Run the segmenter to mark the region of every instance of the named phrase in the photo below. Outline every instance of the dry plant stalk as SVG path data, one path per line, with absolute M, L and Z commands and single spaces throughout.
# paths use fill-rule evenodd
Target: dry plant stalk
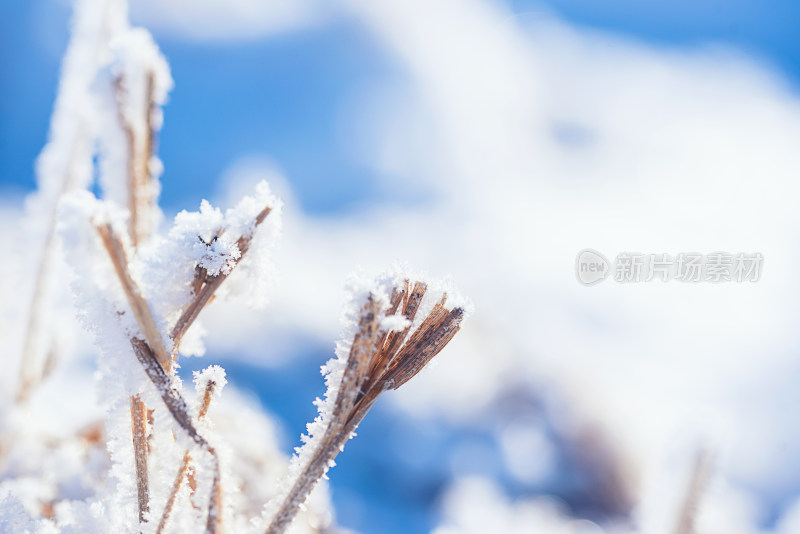
M 116 272 L 137 322 L 148 344 L 153 351 L 158 362 L 166 371 L 170 371 L 172 367 L 172 362 L 169 356 L 160 333 L 147 302 L 140 292 L 127 267 L 128 263 L 123 244 L 109 223 L 95 225 Z
M 134 353 L 159 393 L 166 407 L 176 422 L 198 446 L 210 455 L 214 474 L 208 508 L 206 531 L 213 534 L 222 532 L 222 493 L 219 460 L 216 452 L 198 432 L 192 421 L 187 404 L 178 390 L 172 384 L 169 374 L 172 368 L 172 360 L 168 355 L 150 308 L 128 270 L 128 263 L 123 244 L 109 223 L 94 225 L 110 258 L 145 340 L 134 337 L 130 341 Z M 172 330 L 175 346 L 203 308 L 213 299 L 215 291 L 228 276 L 221 273 L 214 278 L 202 273 L 204 278 L 199 285 L 200 289 Z M 242 256 L 250 249 L 253 233 L 240 238 L 237 242 Z M 271 211 L 271 207 L 265 207 L 254 220 L 254 227 L 260 225 Z M 204 404 L 210 401 L 212 390 L 205 393 Z M 185 460 L 186 468 L 181 467 L 181 472 L 188 468 L 189 460 Z M 169 502 L 166 509 L 171 511 L 172 506 Z M 169 498 L 174 505 L 174 496 Z M 166 518 L 162 517 L 162 522 L 166 524 Z M 202 412 L 203 417 L 208 406 Z
M 154 346 L 160 346 L 160 352 L 165 365 L 171 368 L 171 360 L 167 357 L 163 342 L 147 303 L 142 296 L 131 276 L 127 268 L 127 260 L 122 243 L 114 233 L 109 223 L 95 226 L 106 249 L 141 330 Z M 139 518 L 140 523 L 145 521 L 145 514 L 149 509 L 149 495 L 147 461 L 148 452 L 146 427 L 147 421 L 147 407 L 138 395 L 130 396 L 131 424 L 135 461 Z
M 216 451 L 198 432 L 192 421 L 187 404 L 178 390 L 173 386 L 169 377 L 159 364 L 146 341 L 133 337 L 130 341 L 135 354 L 142 365 L 147 375 L 158 391 L 166 407 L 176 422 L 198 446 L 210 455 L 214 475 L 209 503 L 206 531 L 213 534 L 222 532 L 220 468 L 219 461 Z
M 140 399 L 139 394 L 131 397 L 130 407 L 131 411 L 132 434 L 133 438 L 135 463 L 137 479 L 137 495 L 139 519 L 140 523 L 145 521 L 145 516 L 149 509 L 149 493 L 147 463 L 147 409 L 144 402 Z
M 180 427 L 187 432 L 190 438 L 211 456 L 213 465 L 214 479 L 208 513 L 207 531 L 211 533 L 221 532 L 221 515 L 218 508 L 221 498 L 219 463 L 216 452 L 197 431 L 192 422 L 187 405 L 180 393 L 172 384 L 168 374 L 149 342 L 133 337 L 130 341 L 137 358 L 164 401 L 166 407 Z M 156 326 L 148 306 L 127 268 L 127 260 L 120 240 L 109 224 L 95 226 L 102 240 L 139 325 L 146 338 L 153 337 L 154 343 L 164 345 Z M 171 369 L 171 361 L 167 359 L 168 364 Z
M 157 528 L 156 534 L 162 534 L 168 520 L 171 514 L 174 504 L 183 481 L 187 473 L 191 459 L 190 453 L 187 449 L 184 454 L 182 462 L 175 479 L 171 492 Z M 205 418 L 209 408 L 213 394 L 216 388 L 216 382 L 210 381 L 206 386 L 201 406 L 198 412 L 198 419 L 201 420 Z
M 694 534 L 695 530 L 697 514 L 700 505 L 700 501 L 705 490 L 713 468 L 711 454 L 705 449 L 700 449 L 696 453 L 690 478 L 678 516 L 677 526 L 674 530 L 675 534 Z
M 153 153 L 155 131 L 152 126 L 152 113 L 155 106 L 154 98 L 155 78 L 153 71 L 149 71 L 146 76 L 145 99 L 145 121 L 146 127 L 142 136 L 137 136 L 135 129 L 124 112 L 127 90 L 125 78 L 120 75 L 114 83 L 117 101 L 118 119 L 127 139 L 128 167 L 128 206 L 130 218 L 129 225 L 130 238 L 134 248 L 138 246 L 140 242 L 148 236 L 150 228 L 143 215 L 150 210 L 155 203 L 151 182 L 150 159 Z
M 158 525 L 156 532 L 156 534 L 162 534 L 173 509 L 177 494 L 180 489 L 183 479 L 188 469 L 191 458 L 188 451 L 184 455 L 173 485 L 173 487 Z
M 151 120 L 154 106 L 154 74 L 151 70 L 146 76 L 145 113 L 145 129 L 143 142 L 138 142 L 133 126 L 124 114 L 125 82 L 122 76 L 115 80 L 118 116 L 128 142 L 128 204 L 130 217 L 128 225 L 130 238 L 134 249 L 149 236 L 149 226 L 144 223 L 142 214 L 154 209 L 155 198 L 152 193 L 150 165 L 153 149 L 153 130 Z M 132 437 L 136 464 L 137 488 L 140 523 L 145 521 L 145 513 L 149 510 L 148 465 L 147 458 L 149 451 L 146 432 L 147 418 L 140 415 L 147 414 L 147 407 L 137 394 L 130 397 Z M 172 365 L 165 356 L 163 364 Z M 157 347 L 159 342 L 154 340 L 151 346 Z M 105 240 L 110 239 L 111 233 L 107 232 Z M 157 349 L 157 354 L 162 352 Z
M 209 276 L 204 268 L 197 267 L 193 284 L 194 298 L 186 308 L 175 324 L 170 335 L 174 346 L 173 351 L 176 356 L 182 337 L 196 319 L 205 306 L 211 302 L 216 291 L 230 274 L 220 273 L 216 276 Z M 240 257 L 236 264 L 244 257 L 250 247 L 255 230 L 250 235 L 240 237 L 236 243 L 240 252 Z M 271 211 L 271 207 L 266 206 L 257 216 L 254 222 L 255 229 L 264 221 Z
M 317 449 L 305 466 L 269 524 L 266 534 L 282 534 L 290 525 L 293 519 L 319 480 L 325 473 L 381 393 L 389 389 L 397 389 L 418 373 L 458 333 L 465 311 L 459 307 L 449 310 L 444 306 L 448 295 L 443 296 L 413 334 L 407 336 L 428 286 L 424 283 L 405 280 L 403 287 L 394 289 L 387 315 L 394 315 L 399 311 L 410 323 L 402 332 L 388 331 L 381 327 L 381 304 L 371 293 L 360 313 L 358 328 L 353 340 L 328 426 Z

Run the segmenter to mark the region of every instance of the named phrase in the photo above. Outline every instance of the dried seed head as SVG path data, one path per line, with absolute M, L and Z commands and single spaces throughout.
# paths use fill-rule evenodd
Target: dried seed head
M 397 389 L 412 378 L 440 352 L 459 330 L 464 316 L 464 309 L 456 308 L 448 311 L 442 304 L 437 304 L 437 308 L 427 317 L 423 323 L 414 333 L 411 338 L 402 348 L 393 359 L 385 374 L 380 378 L 386 389 Z
M 337 421 L 342 413 L 346 413 L 345 421 L 360 420 L 378 396 L 387 389 L 397 389 L 411 379 L 437 355 L 458 331 L 465 314 L 463 307 L 447 307 L 447 292 L 441 298 L 421 321 L 416 320 L 423 300 L 428 292 L 428 283 L 405 279 L 396 283 L 391 289 L 391 297 L 381 298 L 374 292 L 370 292 L 360 312 L 358 330 L 355 334 L 334 410 Z M 419 325 L 411 331 L 415 320 Z M 353 398 L 352 403 L 343 401 Z
M 380 394 L 387 389 L 396 389 L 415 376 L 453 337 L 459 329 L 465 314 L 463 307 L 448 307 L 446 292 L 421 321 L 417 318 L 428 290 L 427 283 L 391 275 L 381 279 L 369 288 L 358 292 L 357 305 L 352 316 L 354 329 L 351 343 L 338 346 L 338 357 L 322 367 L 328 387 L 325 400 L 317 400 L 320 416 L 308 426 L 309 431 L 292 462 L 290 485 L 286 486 L 286 493 L 279 498 L 266 532 L 270 534 L 282 534 L 290 525 L 299 508 L 317 483 L 333 464 L 336 457 Z

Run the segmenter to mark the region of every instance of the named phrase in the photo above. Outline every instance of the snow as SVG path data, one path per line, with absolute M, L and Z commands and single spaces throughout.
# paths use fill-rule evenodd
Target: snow
M 201 397 L 210 385 L 213 387 L 213 395 L 215 398 L 221 396 L 222 390 L 227 383 L 225 371 L 220 365 L 212 365 L 200 371 L 193 372 L 193 379 L 195 386 L 196 394 Z

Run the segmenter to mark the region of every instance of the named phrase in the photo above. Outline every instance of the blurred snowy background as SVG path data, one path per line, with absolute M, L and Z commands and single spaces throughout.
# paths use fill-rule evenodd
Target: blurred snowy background
M 161 205 L 169 218 L 181 208 L 195 209 L 203 197 L 226 207 L 265 178 L 285 201 L 284 234 L 274 257 L 279 276 L 267 309 L 255 314 L 236 301 L 216 302 L 201 319 L 209 328 L 207 355 L 182 361 L 184 373 L 217 361 L 227 368 L 231 384 L 257 398 L 280 422 L 283 449 L 288 453 L 316 411 L 311 401 L 324 391 L 317 367 L 333 354 L 346 276 L 358 265 L 373 273 L 399 258 L 436 276 L 450 275 L 475 304 L 475 314 L 434 365 L 403 390 L 384 397 L 330 472 L 338 524 L 365 533 L 529 532 L 531 524 L 559 523 L 540 532 L 600 532 L 595 525 L 638 525 L 644 532 L 669 532 L 698 446 L 714 452 L 714 472 L 700 512 L 699 532 L 800 532 L 800 387 L 800 335 L 800 209 L 800 4 L 791 0 L 665 1 L 607 0 L 494 1 L 133 0 L 131 21 L 149 28 L 169 62 L 175 82 L 158 146 L 165 167 Z M 33 162 L 44 144 L 69 26 L 70 4 L 64 0 L 32 0 L 0 3 L 0 213 L 6 241 L 13 240 L 26 195 L 34 189 Z M 766 260 L 761 280 L 754 284 L 577 284 L 573 268 L 576 252 L 589 246 L 605 253 L 761 252 Z M 50 379 L 72 383 L 77 395 L 91 396 L 92 348 L 79 329 L 63 342 L 85 356 Z M 2 283 L 0 301 L 16 300 L 25 289 Z M 20 347 L 4 347 L 3 358 L 12 363 Z

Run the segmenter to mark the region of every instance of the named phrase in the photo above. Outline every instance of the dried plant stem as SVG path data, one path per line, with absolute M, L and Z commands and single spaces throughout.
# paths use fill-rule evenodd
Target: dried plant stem
M 40 379 L 37 372 L 33 370 L 37 349 L 38 340 L 40 336 L 42 311 L 45 299 L 45 287 L 50 276 L 53 252 L 54 226 L 49 230 L 43 250 L 43 255 L 38 268 L 33 295 L 31 301 L 28 320 L 20 365 L 19 389 L 17 395 L 17 402 L 24 402 L 28 397 L 33 387 Z
M 172 512 L 177 495 L 188 470 L 191 459 L 190 453 L 187 449 L 184 454 L 182 462 L 177 474 L 169 497 L 157 529 L 156 534 L 162 533 Z M 216 387 L 216 383 L 212 381 L 207 384 L 204 394 L 202 403 L 198 413 L 198 420 L 204 419 L 208 411 L 213 394 Z M 221 506 L 219 501 L 217 505 Z
M 176 498 L 188 469 L 191 458 L 189 453 L 187 450 L 184 454 L 182 462 L 174 481 L 172 489 L 159 523 L 156 534 L 162 534 L 173 509 Z
M 211 458 L 213 475 L 212 488 L 208 508 L 206 531 L 212 534 L 223 533 L 221 507 L 222 493 L 220 479 L 220 469 L 218 456 L 215 450 L 199 433 L 193 423 L 186 403 L 180 393 L 173 385 L 169 377 L 158 362 L 153 352 L 146 342 L 137 338 L 132 338 L 131 344 L 137 358 L 142 365 L 147 375 L 158 391 L 167 409 L 171 414 L 176 422 L 200 448 L 209 454 Z
M 220 505 L 221 505 L 220 469 L 217 453 L 199 433 L 193 423 L 186 403 L 178 389 L 174 387 L 168 373 L 171 368 L 171 361 L 166 356 L 162 341 L 148 306 L 138 287 L 127 269 L 127 261 L 122 244 L 109 224 L 95 226 L 110 257 L 116 273 L 132 308 L 146 341 L 134 337 L 130 341 L 134 353 L 161 397 L 166 407 L 176 422 L 196 444 L 211 456 L 214 476 L 208 511 L 207 532 L 214 534 L 222 532 Z M 160 345 L 162 350 L 161 359 L 150 343 L 151 337 L 155 346 Z M 166 357 L 166 365 L 161 363 Z
M 149 221 L 146 217 L 147 212 L 153 209 L 155 199 L 151 182 L 150 160 L 152 156 L 153 142 L 152 112 L 155 105 L 154 98 L 154 74 L 151 70 L 146 77 L 144 119 L 146 126 L 145 130 L 139 135 L 124 112 L 126 95 L 126 80 L 122 77 L 118 77 L 115 81 L 119 122 L 126 136 L 128 157 L 128 206 L 130 218 L 129 225 L 129 231 L 131 242 L 135 248 L 149 236 L 150 230 Z
M 230 274 L 221 273 L 216 276 L 208 276 L 203 269 L 198 269 L 194 283 L 195 297 L 186 308 L 174 326 L 170 336 L 176 351 L 183 336 L 202 310 L 213 298 L 215 292 Z M 243 258 L 250 247 L 253 236 L 252 232 L 250 235 L 241 237 L 236 243 L 241 254 L 239 261 Z M 265 207 L 257 216 L 254 222 L 255 227 L 260 225 L 271 211 L 271 207 Z
M 299 510 L 330 466 L 372 406 L 367 404 L 347 422 L 338 432 L 334 431 L 330 437 L 322 443 L 301 473 L 282 502 L 280 507 L 273 517 L 267 529 L 265 534 L 282 534 L 288 529 Z
M 17 402 L 24 403 L 33 389 L 48 373 L 50 369 L 36 369 L 41 351 L 38 341 L 41 337 L 43 311 L 50 306 L 47 288 L 52 276 L 52 266 L 55 262 L 56 251 L 56 242 L 57 208 L 59 200 L 66 194 L 77 188 L 79 173 L 75 171 L 82 154 L 93 140 L 86 137 L 90 129 L 86 117 L 80 117 L 75 135 L 66 142 L 70 145 L 68 149 L 70 154 L 65 166 L 61 169 L 63 178 L 48 207 L 45 238 L 42 248 L 28 314 L 28 319 L 21 356 Z M 112 2 L 104 2 L 101 29 L 90 57 L 86 57 L 95 68 L 114 34 Z M 60 90 L 50 126 L 50 144 L 66 144 L 56 132 L 56 117 L 62 115 L 67 109 L 71 114 L 81 101 L 73 96 L 67 96 L 66 92 Z M 94 12 L 90 15 L 88 9 L 75 7 L 75 30 L 61 67 L 66 69 L 71 63 L 68 58 L 75 55 L 73 48 L 78 34 L 84 35 L 77 29 L 86 25 L 90 17 L 94 17 Z M 42 172 L 37 170 L 39 185 L 42 186 Z M 62 76 L 62 84 L 66 75 L 66 71 Z M 42 151 L 40 158 L 46 157 Z M 72 59 L 73 63 L 77 56 Z
M 380 304 L 374 299 L 370 297 L 364 307 L 359 324 L 359 330 L 354 339 L 340 385 L 330 422 L 317 449 L 293 484 L 267 528 L 267 534 L 282 534 L 289 526 L 303 503 L 326 472 L 369 408 L 367 405 L 361 414 L 352 414 L 348 411 L 355 403 L 360 390 L 360 385 L 367 371 L 372 353 L 379 335 L 379 322 Z
M 701 498 L 711 474 L 712 466 L 712 459 L 710 454 L 706 449 L 702 449 L 697 452 L 695 457 L 691 475 L 678 516 L 678 519 L 674 534 L 693 534 L 695 530 L 696 518 Z
M 207 414 L 210 407 L 211 400 L 215 391 L 216 387 L 216 383 L 212 380 L 207 383 L 205 388 L 202 402 L 198 412 L 198 419 L 203 420 Z
M 428 285 L 407 281 L 395 288 L 384 311 L 379 300 L 370 294 L 359 313 L 358 329 L 353 339 L 334 403 L 329 415 L 329 422 L 320 442 L 281 502 L 267 529 L 267 534 L 282 534 L 290 525 L 300 507 L 326 472 L 381 393 L 389 389 L 397 389 L 417 374 L 458 333 L 465 311 L 458 307 L 448 310 L 445 304 L 447 297 L 446 293 L 412 334 L 408 334 Z M 382 317 L 395 316 L 399 311 L 408 324 L 401 332 L 389 331 L 382 326 Z
M 118 108 L 118 116 L 128 142 L 128 205 L 130 217 L 128 226 L 131 243 L 134 249 L 149 236 L 150 228 L 145 214 L 154 209 L 154 198 L 150 172 L 150 159 L 152 155 L 152 130 L 150 118 L 152 114 L 153 103 L 154 75 L 148 71 L 145 101 L 145 130 L 143 134 L 144 139 L 138 139 L 133 126 L 124 113 L 125 81 L 121 76 L 115 80 Z M 146 303 L 142 298 L 135 298 L 138 294 L 130 280 L 130 276 L 125 276 L 127 263 L 122 246 L 113 234 L 109 225 L 99 232 L 114 264 L 140 326 L 151 346 L 156 348 L 156 353 L 167 354 Z M 149 452 L 146 429 L 147 421 L 147 407 L 138 395 L 131 397 L 131 419 L 136 468 L 140 523 L 144 521 L 145 514 L 149 509 L 149 495 L 147 465 L 147 457 Z M 165 357 L 161 363 L 167 366 L 171 365 L 171 361 Z M 120 275 L 120 268 L 125 272 Z
M 114 267 L 135 317 L 144 337 L 156 356 L 157 361 L 165 371 L 171 371 L 172 362 L 165 347 L 160 333 L 147 302 L 142 295 L 137 285 L 129 272 L 127 258 L 121 241 L 114 231 L 109 223 L 95 225 Z
M 149 509 L 149 498 L 147 460 L 147 409 L 144 403 L 140 398 L 138 394 L 130 397 L 130 402 L 131 420 L 136 476 L 139 519 L 140 523 L 145 521 L 145 516 Z

